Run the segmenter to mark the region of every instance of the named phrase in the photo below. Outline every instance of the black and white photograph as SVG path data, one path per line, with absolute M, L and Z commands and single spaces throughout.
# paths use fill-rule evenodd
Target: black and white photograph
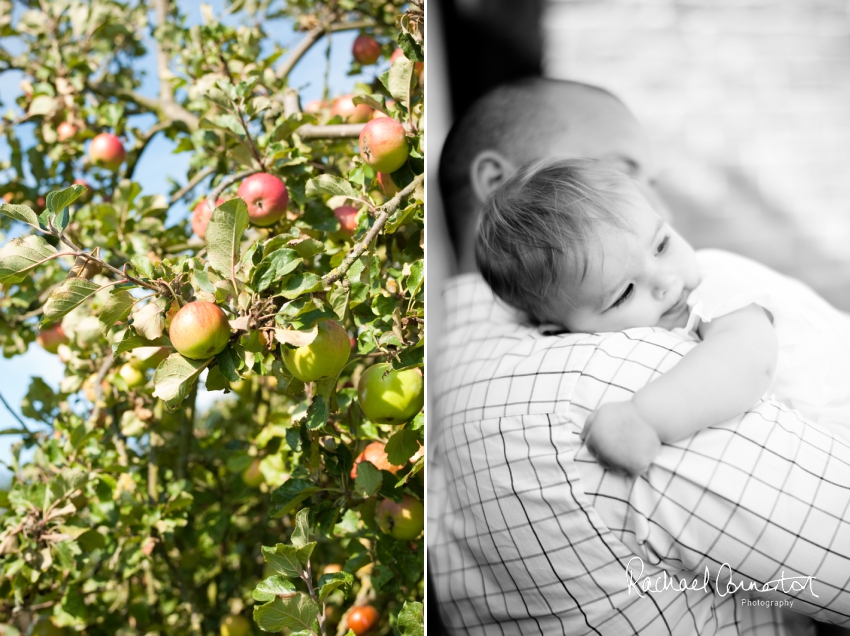
M 436 635 L 850 635 L 850 163 L 850 4 L 836 0 L 598 0 L 432 0 L 428 5 L 427 311 L 429 328 L 426 381 L 427 632 Z

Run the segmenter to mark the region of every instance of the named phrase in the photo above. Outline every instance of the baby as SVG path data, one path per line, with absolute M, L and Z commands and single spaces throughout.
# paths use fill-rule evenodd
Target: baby
M 581 437 L 602 465 L 637 474 L 645 472 L 661 444 L 677 441 L 747 411 L 768 391 L 815 422 L 828 425 L 850 421 L 850 320 L 803 284 L 742 257 L 717 250 L 696 251 L 656 213 L 642 185 L 602 162 L 570 159 L 540 162 L 522 169 L 491 196 L 482 215 L 475 255 L 482 275 L 497 296 L 539 323 L 554 323 L 571 332 L 606 332 L 653 326 L 679 331 L 702 341 L 674 367 L 644 387 L 628 401 L 605 404 L 589 416 Z

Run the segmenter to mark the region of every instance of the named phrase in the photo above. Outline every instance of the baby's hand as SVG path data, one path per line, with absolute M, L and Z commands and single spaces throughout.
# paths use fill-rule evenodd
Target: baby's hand
M 632 475 L 639 475 L 646 471 L 659 450 L 661 444 L 658 434 L 640 414 L 632 401 L 606 403 L 589 416 L 580 438 L 585 441 L 588 449 L 604 468 L 624 470 Z

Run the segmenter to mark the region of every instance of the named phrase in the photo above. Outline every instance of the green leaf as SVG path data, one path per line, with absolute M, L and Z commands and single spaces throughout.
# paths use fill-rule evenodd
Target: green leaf
M 243 361 L 234 349 L 234 345 L 229 344 L 224 350 L 216 356 L 218 363 L 218 368 L 220 372 L 225 378 L 231 382 L 236 382 L 240 380 L 238 372 L 243 365 Z
M 387 87 L 391 95 L 399 103 L 406 104 L 409 94 L 411 79 L 414 72 L 414 61 L 402 58 L 393 63 L 388 73 Z
M 152 261 L 144 254 L 140 254 L 132 257 L 130 262 L 134 269 L 145 277 L 148 278 L 152 278 L 154 273 Z
M 301 259 L 298 253 L 291 249 L 279 249 L 264 257 L 260 264 L 256 269 L 252 278 L 252 286 L 258 293 L 267 290 L 274 283 L 293 271 L 302 263 Z
M 97 284 L 82 278 L 73 278 L 65 281 L 57 288 L 51 292 L 44 306 L 44 318 L 48 321 L 56 321 L 93 296 L 101 288 Z
M 417 344 L 401 351 L 397 357 L 393 359 L 392 366 L 394 370 L 400 370 L 423 365 L 424 359 L 424 341 L 420 340 Z
M 307 196 L 312 196 L 325 194 L 333 196 L 345 196 L 343 197 L 360 200 L 360 193 L 356 191 L 350 183 L 342 178 L 327 174 L 323 174 L 308 181 L 305 190 Z
M 403 429 L 395 432 L 389 439 L 385 447 L 385 451 L 389 462 L 394 465 L 402 466 L 406 465 L 411 457 L 416 454 L 419 448 L 419 435 L 411 430 Z
M 424 279 L 424 262 L 421 258 L 413 263 L 410 268 L 411 272 L 407 280 L 407 292 L 412 298 L 417 292 Z
M 106 334 L 110 328 L 118 322 L 126 320 L 132 308 L 137 300 L 127 290 L 121 290 L 112 293 L 106 302 L 100 313 L 99 317 L 102 332 Z
M 321 242 L 308 236 L 307 238 L 299 239 L 295 241 L 291 241 L 289 245 L 298 252 L 299 256 L 306 259 L 325 251 L 325 245 Z
M 298 548 L 282 544 L 278 544 L 273 548 L 262 546 L 262 553 L 265 560 L 277 573 L 290 578 L 300 578 L 305 569 L 305 565 L 299 560 Z
M 328 416 L 328 409 L 326 399 L 321 395 L 316 395 L 307 411 L 306 417 L 304 421 L 308 430 L 315 430 L 322 427 L 326 424 Z
M 367 497 L 374 496 L 379 491 L 383 481 L 383 473 L 368 461 L 361 461 L 357 466 L 357 475 L 355 481 L 354 488 L 357 493 Z
M 290 538 L 293 545 L 297 548 L 301 548 L 305 546 L 309 543 L 309 539 L 311 532 L 311 528 L 309 522 L 309 508 L 303 508 L 296 513 L 295 528 Z
M 409 33 L 401 33 L 398 37 L 397 41 L 405 56 L 408 60 L 412 60 L 416 62 L 423 62 L 425 61 L 421 46 L 415 40 Z
M 172 347 L 169 337 L 164 336 L 152 341 L 142 336 L 134 334 L 133 331 L 128 329 L 121 341 L 113 346 L 113 354 L 116 356 L 140 347 Z
M 39 228 L 38 218 L 34 211 L 29 207 L 25 205 L 15 205 L 4 203 L 0 203 L 0 213 L 11 218 L 25 223 L 32 226 L 37 229 Z
M 208 260 L 213 269 L 226 278 L 231 278 L 239 261 L 240 245 L 242 237 L 249 224 L 249 219 L 246 205 L 242 199 L 236 198 L 224 203 L 213 211 L 206 233 L 206 239 L 208 250 Z
M 318 582 L 319 592 L 319 598 L 320 602 L 324 602 L 330 593 L 337 589 L 342 588 L 347 596 L 355 578 L 349 573 L 342 571 L 321 576 Z
M 397 627 L 402 636 L 424 636 L 424 613 L 423 604 L 418 602 L 406 602 L 398 615 Z
M 272 601 L 280 595 L 287 597 L 295 593 L 296 589 L 294 584 L 286 578 L 280 575 L 273 575 L 260 582 L 252 592 L 254 600 L 265 602 Z
M 272 632 L 279 632 L 286 628 L 294 630 L 312 631 L 314 633 L 319 633 L 319 629 L 317 616 L 319 611 L 318 605 L 308 596 L 299 591 L 295 596 L 286 599 L 276 598 L 271 602 L 254 608 L 253 617 L 262 630 Z
M 294 275 L 287 280 L 283 285 L 280 291 L 280 295 L 290 300 L 294 299 L 303 294 L 322 290 L 323 286 L 322 279 L 317 275 L 311 272 L 306 272 Z
M 75 201 L 86 192 L 87 188 L 82 185 L 76 184 L 62 190 L 48 193 L 46 200 L 46 208 L 55 214 L 59 214 L 62 210 Z
M 287 480 L 284 484 L 272 491 L 270 498 L 272 506 L 272 517 L 279 518 L 287 514 L 298 506 L 303 501 L 310 496 L 324 490 L 313 483 L 302 479 L 295 478 Z
M 157 367 L 153 378 L 155 389 L 153 396 L 163 399 L 169 409 L 173 409 L 183 401 L 200 374 L 213 358 L 205 360 L 190 360 L 177 353 L 172 354 Z
M 13 283 L 19 282 L 26 278 L 27 274 L 46 259 L 55 255 L 58 251 L 40 236 L 29 235 L 13 239 L 0 250 L 0 284 Z

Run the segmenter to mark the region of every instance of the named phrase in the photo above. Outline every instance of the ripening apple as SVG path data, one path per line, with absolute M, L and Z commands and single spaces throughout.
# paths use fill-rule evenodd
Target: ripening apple
M 64 332 L 60 323 L 58 323 L 48 328 L 42 329 L 36 339 L 37 343 L 50 353 L 55 354 L 58 352 L 58 348 L 60 344 L 65 344 L 70 341 Z
M 391 363 L 379 363 L 370 367 L 361 375 L 358 386 L 358 396 L 361 407 L 366 416 L 375 423 L 386 424 L 403 424 L 420 412 L 424 404 L 424 386 L 421 372 L 416 368 L 393 371 Z
M 250 220 L 255 225 L 263 227 L 272 225 L 285 215 L 289 197 L 286 186 L 279 178 L 267 173 L 258 173 L 248 177 L 241 183 L 237 192 L 237 196 L 243 199 L 246 203 Z
M 317 114 L 326 109 L 329 105 L 325 100 L 319 99 L 315 99 L 308 102 L 307 103 L 304 108 L 304 112 L 313 114 Z
M 372 36 L 366 35 L 360 35 L 354 41 L 352 48 L 352 54 L 355 61 L 362 65 L 370 65 L 375 63 L 380 58 L 381 52 L 381 46 Z
M 325 566 L 322 571 L 322 574 L 328 574 L 337 573 L 342 571 L 342 566 L 337 563 L 332 563 Z
M 332 116 L 338 115 L 342 118 L 350 123 L 363 123 L 369 121 L 372 115 L 373 109 L 365 104 L 359 104 L 355 105 L 353 102 L 353 95 L 348 94 L 338 97 L 333 103 L 331 111 Z
M 92 140 L 89 150 L 90 157 L 94 164 L 111 171 L 116 171 L 124 161 L 126 154 L 122 143 L 117 136 L 110 133 L 101 133 Z
M 231 614 L 223 618 L 220 625 L 220 632 L 221 636 L 246 636 L 251 633 L 251 624 L 249 620 L 240 615 Z
M 161 362 L 167 358 L 170 352 L 167 347 L 139 347 L 131 351 L 129 358 L 129 363 L 132 367 L 141 371 L 156 367 Z
M 362 636 L 372 631 L 376 626 L 380 617 L 378 612 L 372 605 L 363 605 L 352 608 L 347 615 L 347 623 L 349 628 L 354 632 L 356 636 Z
M 359 139 L 360 155 L 364 162 L 379 172 L 391 173 L 400 168 L 407 161 L 409 149 L 405 131 L 403 125 L 393 118 L 386 117 L 369 121 L 361 131 Z
M 351 470 L 350 475 L 351 479 L 356 479 L 357 473 L 357 465 L 363 461 L 368 461 L 376 468 L 380 470 L 386 470 L 395 475 L 402 467 L 390 463 L 387 455 L 385 451 L 385 443 L 375 441 L 367 445 L 354 461 L 354 465 Z
M 395 183 L 389 173 L 379 172 L 377 178 L 379 186 L 384 195 L 391 198 L 399 192 L 399 188 Z
M 56 131 L 57 133 L 57 138 L 60 143 L 62 143 L 74 137 L 78 131 L 78 127 L 69 121 L 64 121 L 59 124 Z
M 349 205 L 344 205 L 334 209 L 334 215 L 340 224 L 341 232 L 342 233 L 348 236 L 352 236 L 356 230 L 358 224 L 357 220 L 358 210 L 357 208 Z
M 206 197 L 194 207 L 191 224 L 193 232 L 200 238 L 204 239 L 207 226 L 210 220 L 213 210 L 209 208 Z M 222 198 L 218 198 L 215 204 L 216 208 L 226 201 Z
M 292 375 L 303 382 L 310 382 L 325 378 L 336 377 L 348 361 L 350 353 L 350 342 L 348 333 L 338 322 L 331 320 L 323 320 L 317 323 L 318 332 L 316 338 L 310 344 L 296 348 L 289 348 L 282 344 L 282 355 L 284 364 Z
M 144 373 L 128 363 L 121 366 L 118 373 L 130 389 L 136 388 L 142 386 L 146 383 L 146 378 Z
M 260 467 L 260 459 L 255 458 L 247 468 L 242 473 L 242 478 L 245 484 L 252 488 L 257 488 L 264 482 L 264 476 Z
M 390 499 L 384 499 L 378 506 L 375 513 L 378 525 L 382 532 L 390 535 L 399 540 L 407 541 L 417 538 L 422 532 L 424 528 L 424 507 L 421 501 L 405 493 L 401 502 L 396 502 Z
M 173 316 L 169 329 L 169 334 L 173 345 L 178 352 L 187 358 L 201 360 L 214 356 L 224 350 L 228 343 L 230 336 L 230 325 L 224 312 L 215 304 L 203 301 L 197 301 L 186 304 Z
M 7 203 L 11 203 L 14 199 L 14 193 L 10 192 L 5 192 L 2 197 L 5 202 Z

